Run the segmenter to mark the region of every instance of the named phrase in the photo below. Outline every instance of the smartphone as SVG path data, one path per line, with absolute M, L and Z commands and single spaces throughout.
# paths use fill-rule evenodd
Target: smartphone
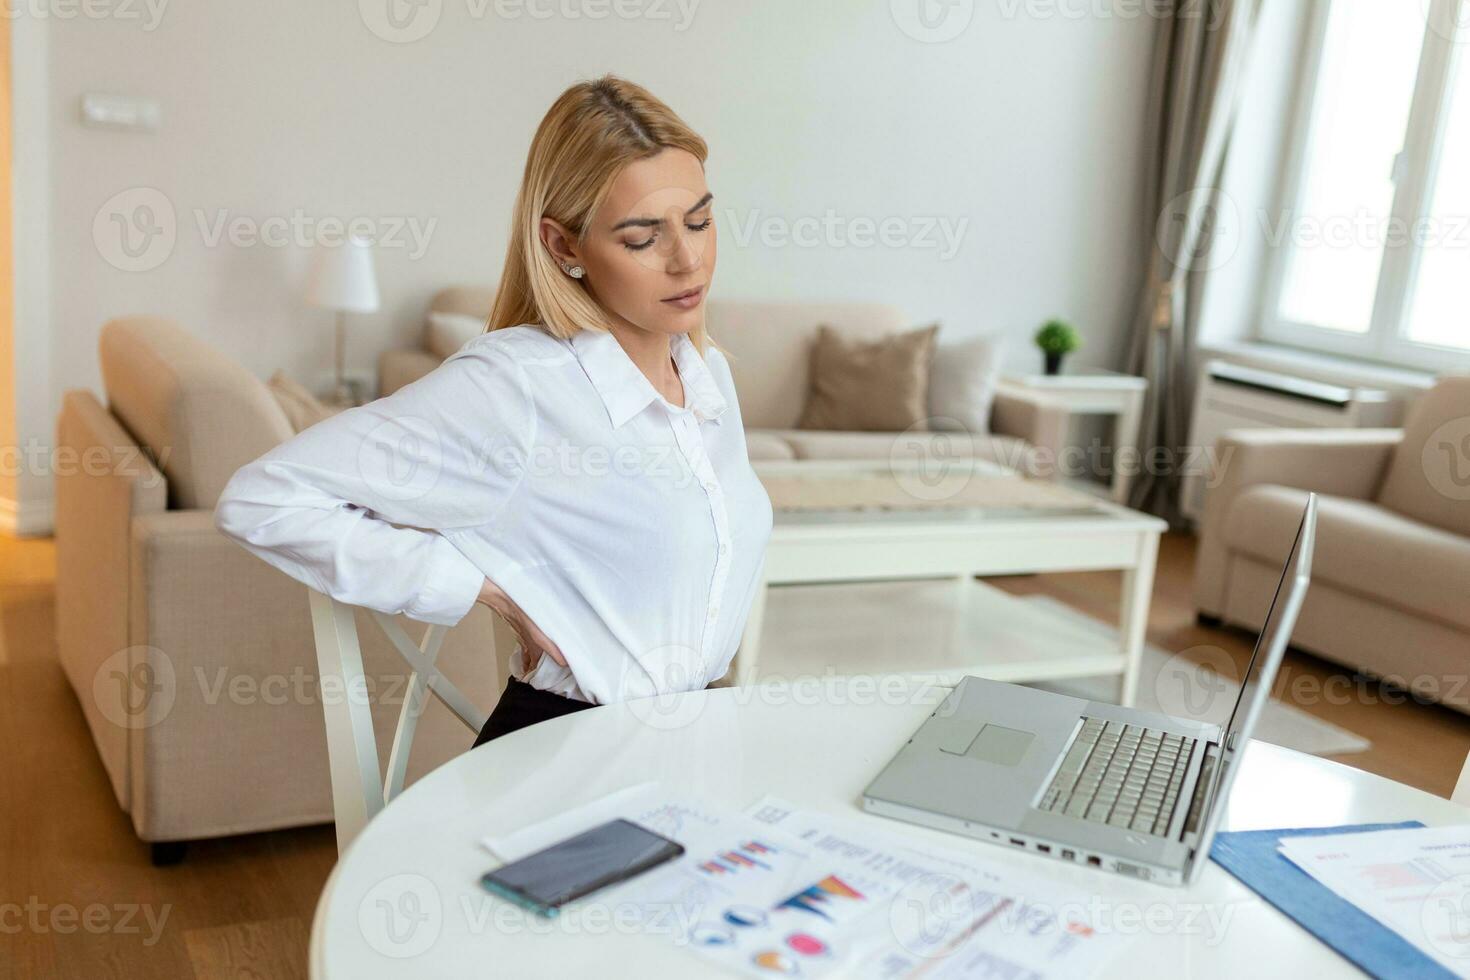
M 615 819 L 487 873 L 481 879 L 482 886 L 489 891 L 547 917 L 555 917 L 562 905 L 602 888 L 631 878 L 683 854 L 686 848 L 627 819 Z

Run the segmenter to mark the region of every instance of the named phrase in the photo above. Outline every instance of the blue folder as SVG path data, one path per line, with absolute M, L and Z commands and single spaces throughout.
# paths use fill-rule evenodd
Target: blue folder
M 1253 891 L 1358 967 L 1376 977 L 1454 979 L 1452 974 L 1396 933 L 1327 888 L 1275 850 L 1281 838 L 1423 827 L 1420 821 L 1314 828 L 1217 833 L 1210 857 Z

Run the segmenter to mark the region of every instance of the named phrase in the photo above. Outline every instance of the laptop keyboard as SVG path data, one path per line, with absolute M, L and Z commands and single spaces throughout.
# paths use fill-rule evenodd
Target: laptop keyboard
M 1166 835 L 1196 739 L 1117 721 L 1105 721 L 1084 716 L 1082 729 L 1063 760 L 1062 765 L 1038 805 L 1040 809 L 1154 835 Z

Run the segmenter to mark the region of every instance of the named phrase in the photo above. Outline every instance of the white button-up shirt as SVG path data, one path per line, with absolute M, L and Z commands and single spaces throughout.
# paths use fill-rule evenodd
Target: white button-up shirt
M 671 351 L 684 386 L 684 408 L 664 400 L 610 333 L 586 329 L 565 342 L 530 324 L 477 336 L 428 374 L 385 397 L 319 421 L 235 472 L 217 503 L 214 522 L 223 533 L 294 578 L 344 602 L 437 624 L 454 625 L 473 607 L 486 575 L 510 596 L 561 650 L 567 668 L 545 655 L 528 675 L 523 649 L 512 655 L 512 672 L 537 687 L 597 704 L 702 687 L 724 675 L 737 649 L 773 524 L 770 500 L 750 465 L 734 387 L 724 354 L 710 346 L 704 359 L 684 334 L 671 337 Z

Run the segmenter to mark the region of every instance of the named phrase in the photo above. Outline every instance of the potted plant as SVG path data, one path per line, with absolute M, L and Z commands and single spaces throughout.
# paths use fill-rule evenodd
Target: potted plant
M 1042 326 L 1035 337 L 1035 342 L 1045 355 L 1045 368 L 1047 376 L 1060 374 L 1064 356 L 1077 350 L 1081 345 L 1081 338 L 1075 327 L 1063 320 L 1055 319 L 1049 321 Z

